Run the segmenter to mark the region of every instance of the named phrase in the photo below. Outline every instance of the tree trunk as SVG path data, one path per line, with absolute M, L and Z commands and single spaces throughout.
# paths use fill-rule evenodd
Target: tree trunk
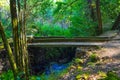
M 19 60 L 19 41 L 18 28 L 18 20 L 17 15 L 16 4 L 16 0 L 10 0 L 10 4 L 11 18 L 12 24 L 13 34 L 13 38 L 14 50 L 15 58 L 18 69 L 20 65 Z
M 29 73 L 28 69 L 29 71 L 28 62 L 28 55 L 27 48 L 26 33 L 26 29 L 25 31 L 26 23 L 26 16 L 25 18 L 26 14 L 25 12 L 26 8 L 26 0 L 23 0 L 24 5 L 23 6 L 23 13 L 21 13 L 22 9 L 19 7 L 21 7 L 20 2 L 20 0 L 17 0 L 18 6 L 18 16 L 20 17 L 17 17 L 16 2 L 16 0 L 10 0 L 10 7 L 11 13 L 11 17 L 13 32 L 14 50 L 16 61 L 17 66 L 18 70 L 23 72 L 24 74 L 23 73 L 23 77 L 25 80 L 29 80 Z M 18 25 L 20 28 L 20 29 L 19 31 Z M 20 31 L 20 33 L 18 32 Z
M 9 61 L 14 75 L 15 80 L 17 80 L 17 68 L 13 54 L 9 44 L 6 37 L 3 27 L 0 21 L 0 32 L 4 45 L 5 48 L 7 52 Z
M 23 39 L 21 39 L 22 29 L 22 25 L 23 27 L 22 20 L 22 12 L 21 7 L 20 0 L 17 0 L 18 10 L 18 21 L 19 19 L 18 24 L 20 33 L 18 34 L 20 35 L 19 40 L 19 57 L 20 67 L 20 71 L 23 71 L 23 61 L 22 63 L 23 59 L 23 55 L 22 51 L 23 53 L 22 48 L 23 48 L 21 40 Z
M 116 28 L 119 26 L 120 22 L 120 14 L 119 14 L 114 23 L 112 27 L 112 30 L 118 29 Z
M 23 10 L 21 10 L 20 5 L 20 4 L 19 0 L 18 1 L 18 5 L 19 5 L 18 9 L 19 13 L 19 19 L 20 33 L 20 41 L 19 46 L 20 44 L 19 48 L 20 46 L 20 57 L 21 61 L 19 62 L 21 62 L 22 70 L 25 74 L 22 76 L 26 79 L 24 80 L 29 80 L 29 72 L 28 61 L 28 57 L 27 46 L 26 33 L 26 0 L 23 0 L 24 5 L 23 6 Z M 24 18 L 21 18 L 22 17 Z
M 88 3 L 90 11 L 90 15 L 93 21 L 95 21 L 96 20 L 95 11 L 94 12 L 95 7 L 92 2 L 92 0 L 88 0 Z
M 28 59 L 28 55 L 27 46 L 26 33 L 26 0 L 24 0 L 24 10 L 23 17 L 24 15 L 23 22 L 23 47 L 24 45 L 23 51 L 25 64 L 25 79 L 28 80 L 29 80 L 29 70 Z
M 96 10 L 97 14 L 98 26 L 98 34 L 101 34 L 102 32 L 102 22 L 100 9 L 100 0 L 96 0 Z

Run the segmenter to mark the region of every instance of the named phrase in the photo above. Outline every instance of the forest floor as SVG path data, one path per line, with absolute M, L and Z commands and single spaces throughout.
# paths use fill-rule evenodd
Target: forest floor
M 97 61 L 92 63 L 91 61 L 90 63 L 90 55 L 82 59 L 83 60 L 83 64 L 78 66 L 78 65 L 72 65 L 72 67 L 74 66 L 74 68 L 70 69 L 68 73 L 65 75 L 64 75 L 62 79 L 59 80 L 77 80 L 75 79 L 80 80 L 97 80 L 105 77 L 106 73 L 110 71 L 114 72 L 116 74 L 120 77 L 120 46 L 118 45 L 112 45 L 112 46 L 108 44 L 114 43 L 116 44 L 120 44 L 120 34 L 118 33 L 115 32 L 117 31 L 113 31 L 111 32 L 107 32 L 101 35 L 102 36 L 111 36 L 116 35 L 112 38 L 114 39 L 108 42 L 104 45 L 98 49 L 94 49 L 89 51 L 87 51 L 87 53 L 92 54 L 94 53 L 95 54 L 98 56 Z M 88 78 L 85 77 L 86 73 L 90 73 L 89 74 Z M 79 66 L 83 67 L 81 69 L 81 71 L 80 71 L 77 69 L 81 67 Z M 82 70 L 82 74 L 81 76 L 81 72 Z M 110 79 L 112 80 L 111 77 Z M 117 80 L 116 78 L 115 80 Z M 74 74 L 71 74 L 72 73 Z
M 94 67 L 90 67 L 88 66 L 84 67 L 84 69 L 82 70 L 89 71 L 92 73 L 93 73 L 93 75 L 99 72 L 100 71 L 102 71 L 106 73 L 109 71 L 114 71 L 120 78 L 120 46 L 118 45 L 112 45 L 114 46 L 108 45 L 112 43 L 120 44 L 120 34 L 119 34 L 117 35 L 112 39 L 116 39 L 118 40 L 114 40 L 110 41 L 104 45 L 101 49 L 91 51 L 93 52 L 91 53 L 94 53 L 98 55 L 99 59 L 98 63 L 96 63 Z M 96 77 L 98 77 L 97 75 Z M 94 77 L 95 79 L 95 76 Z
M 119 44 L 120 44 L 120 34 L 118 34 L 113 38 L 114 39 L 108 42 L 103 46 L 102 47 L 102 48 L 97 50 L 93 50 L 92 52 L 97 54 L 101 60 L 102 59 L 103 59 L 102 64 L 104 64 L 104 66 L 111 65 L 111 68 L 115 68 L 119 67 L 120 69 L 120 46 L 118 45 L 112 45 L 112 46 L 108 44 L 114 43 Z M 119 73 L 119 77 L 120 75 L 120 70 L 118 71 Z M 118 66 L 114 67 L 116 63 L 116 65 Z M 109 66 L 108 68 L 110 68 Z M 112 35 L 112 32 L 111 33 Z

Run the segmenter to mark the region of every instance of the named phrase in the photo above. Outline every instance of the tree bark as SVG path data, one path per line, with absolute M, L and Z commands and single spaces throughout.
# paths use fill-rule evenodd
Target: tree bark
M 98 26 L 98 34 L 101 34 L 102 32 L 102 22 L 100 9 L 100 0 L 96 0 L 96 10 L 97 14 Z
M 95 7 L 92 2 L 92 0 L 88 0 L 88 3 L 90 11 L 90 15 L 93 21 L 95 21 L 96 20 L 95 11 L 94 12 Z
M 19 19 L 18 24 L 20 33 L 18 34 L 20 35 L 19 40 L 19 57 L 20 67 L 20 71 L 23 71 L 23 64 L 22 59 L 23 61 L 23 56 L 22 51 L 23 53 L 22 48 L 23 48 L 21 40 L 22 28 L 23 24 L 22 23 L 22 13 L 20 0 L 17 0 L 18 10 L 18 21 Z
M 15 80 L 17 80 L 17 75 L 18 71 L 17 70 L 17 66 L 15 62 L 14 56 L 11 49 L 6 37 L 3 27 L 1 21 L 0 24 L 0 32 L 4 45 L 5 48 L 7 52 L 9 61 L 14 75 Z
M 19 19 L 20 33 L 20 39 L 19 46 L 20 44 L 19 48 L 20 46 L 20 52 L 19 50 L 20 54 L 20 59 L 21 59 L 20 63 L 21 61 L 22 70 L 24 73 L 23 77 L 24 77 L 25 80 L 29 80 L 29 72 L 28 59 L 28 55 L 27 46 L 26 33 L 26 0 L 23 0 L 24 6 L 23 4 L 23 9 L 20 8 L 20 4 L 19 0 L 18 1 L 19 9 L 18 7 L 19 13 Z M 21 18 L 22 17 L 24 18 Z
M 23 13 L 21 13 L 22 9 L 21 10 L 20 0 L 17 0 L 17 3 L 18 4 L 16 4 L 16 0 L 10 0 L 10 5 L 11 17 L 12 25 L 13 33 L 13 37 L 14 49 L 15 59 L 17 67 L 18 70 L 23 72 L 24 74 L 23 73 L 23 77 L 25 80 L 29 80 L 29 73 L 28 69 L 29 71 L 28 62 L 28 55 L 27 48 L 26 33 L 26 29 L 25 31 L 26 23 L 26 19 L 25 15 L 26 17 L 26 11 L 25 13 L 26 9 L 26 0 L 23 0 L 24 5 L 23 6 Z M 18 12 L 17 14 L 16 6 L 17 5 L 19 6 L 18 7 Z M 20 29 L 19 31 L 18 25 L 20 28 Z M 16 16 L 18 15 L 19 17 Z M 18 32 L 20 31 L 20 33 Z
M 24 12 L 23 16 L 24 14 L 23 23 L 23 47 L 24 45 L 23 51 L 24 55 L 25 67 L 25 79 L 28 80 L 29 80 L 29 70 L 28 59 L 28 55 L 27 46 L 26 33 L 26 0 L 24 0 Z
M 120 14 L 119 14 L 114 23 L 112 27 L 112 30 L 118 29 L 116 28 L 119 26 L 120 22 Z
M 12 24 L 13 34 L 13 38 L 14 50 L 15 58 L 18 69 L 20 64 L 19 61 L 19 41 L 18 28 L 18 20 L 17 15 L 16 4 L 16 0 L 10 0 L 10 6 L 11 18 Z

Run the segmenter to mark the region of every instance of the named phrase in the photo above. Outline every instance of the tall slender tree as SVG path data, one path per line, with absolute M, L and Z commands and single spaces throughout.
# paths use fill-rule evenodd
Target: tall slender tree
M 14 56 L 12 52 L 11 48 L 7 40 L 4 29 L 1 22 L 0 23 L 0 32 L 4 45 L 5 48 L 7 52 L 9 61 L 12 69 L 13 71 L 14 76 L 15 80 L 17 80 L 17 75 L 18 71 L 17 66 L 15 61 Z
M 100 0 L 96 0 L 96 10 L 98 23 L 98 34 L 101 34 L 102 32 L 102 21 L 101 17 L 100 4 Z
M 18 68 L 19 66 L 19 57 L 18 59 L 19 55 L 19 41 L 18 28 L 18 20 L 17 15 L 16 4 L 16 0 L 10 0 L 10 6 L 11 18 L 12 24 L 13 34 L 13 38 L 14 50 L 15 58 L 17 66 Z
M 112 27 L 112 31 L 113 30 L 117 29 L 120 23 L 120 12 L 116 19 Z
M 90 15 L 93 21 L 97 20 L 96 19 L 95 11 L 94 11 L 96 6 L 95 5 L 93 2 L 93 0 L 88 0 L 88 4 L 90 11 L 89 10 L 90 14 Z

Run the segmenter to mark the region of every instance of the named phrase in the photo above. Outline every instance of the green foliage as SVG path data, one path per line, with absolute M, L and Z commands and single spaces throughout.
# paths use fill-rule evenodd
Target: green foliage
M 61 34 L 61 36 L 65 33 L 63 31 L 65 30 L 61 30 L 63 29 L 58 26 L 52 26 L 54 27 L 47 25 L 43 25 L 45 26 L 41 27 L 42 34 L 46 36 L 60 36 Z
M 35 36 L 58 36 L 71 37 L 71 33 L 70 33 L 69 29 L 61 28 L 60 26 L 56 25 L 46 24 L 42 25 L 39 23 L 35 24 L 28 25 L 30 26 L 30 28 L 29 26 L 27 31 L 29 31 L 27 33 L 31 35 L 31 34 Z
M 41 80 L 41 78 L 37 76 L 32 76 L 31 75 L 30 80 Z
M 46 24 L 42 25 L 39 23 L 28 25 L 29 27 L 27 29 L 27 34 L 31 35 L 31 34 L 35 36 L 60 36 L 67 37 L 82 36 L 89 36 L 96 35 L 95 32 L 95 27 L 93 27 L 93 25 L 88 24 L 89 26 L 83 24 L 83 27 L 81 23 L 81 25 L 78 23 L 77 25 L 77 21 L 78 21 L 80 20 L 76 20 L 76 24 L 73 24 L 77 26 L 78 25 L 82 27 L 72 27 L 72 26 L 67 28 L 63 28 L 59 26 L 56 24 L 52 25 L 50 24 Z
M 46 59 L 49 59 L 47 60 L 57 58 L 59 57 L 61 53 L 56 49 L 52 48 L 54 49 L 48 49 L 46 55 L 45 53 Z
M 101 1 L 101 6 L 103 17 L 108 16 L 109 18 L 110 20 L 110 18 L 113 19 L 119 14 L 120 10 L 120 1 L 118 0 L 103 0 L 105 1 Z M 104 17 L 103 19 L 105 19 Z
M 89 57 L 91 62 L 97 62 L 98 60 L 98 56 L 95 54 L 91 54 L 90 57 Z
M 107 73 L 107 77 L 101 80 L 120 80 L 120 76 L 119 78 L 114 72 L 110 71 L 108 72 Z
M 63 75 L 63 74 L 67 72 L 67 69 L 66 69 L 62 71 L 57 74 L 55 73 L 51 73 L 50 75 L 46 75 L 44 72 L 42 75 L 38 76 L 30 76 L 30 80 L 58 80 L 59 77 Z M 13 74 L 11 70 L 8 70 L 8 71 L 1 74 L 0 76 L 0 80 L 14 80 Z M 19 77 L 18 80 L 21 80 Z
M 6 71 L 8 72 L 3 72 L 0 76 L 0 80 L 14 80 L 12 71 L 10 70 Z
M 106 73 L 102 71 L 98 71 L 98 75 L 102 77 L 103 78 L 107 77 Z
M 95 36 L 96 34 L 95 26 L 88 25 L 90 26 L 83 24 L 84 25 L 77 24 L 80 26 L 73 26 L 69 27 L 70 32 L 72 35 L 73 36 L 79 36 L 83 37 L 88 36 Z M 77 23 L 77 22 L 76 21 L 76 23 Z
M 7 72 L 3 72 L 0 76 L 0 80 L 14 80 L 14 76 L 12 70 L 8 70 Z M 23 72 L 19 72 L 18 77 L 17 75 L 17 80 L 23 80 L 19 78 L 23 75 Z
M 32 76 L 31 75 L 30 80 L 57 80 L 69 71 L 68 70 L 67 68 L 63 70 L 58 73 L 54 73 L 53 71 L 50 75 L 46 75 L 44 72 L 42 75 L 38 76 Z
M 89 9 L 87 8 L 88 6 L 87 1 L 81 0 L 70 0 L 72 1 L 67 0 L 62 2 L 57 2 L 56 5 L 57 3 L 57 7 L 54 13 L 56 13 L 55 18 L 57 18 L 57 20 L 61 19 L 65 19 L 66 21 L 67 23 L 67 21 L 70 22 L 71 26 L 70 24 L 69 29 L 70 30 L 71 36 L 91 36 L 96 35 L 96 22 L 93 22 L 91 18 L 90 19 Z
M 73 63 L 78 64 L 82 64 L 83 62 L 83 60 L 78 58 L 75 58 L 75 62 Z
M 101 0 L 101 6 L 102 20 L 103 24 L 104 24 L 106 25 L 102 28 L 104 29 L 102 30 L 107 31 L 111 29 L 112 25 L 113 25 L 115 20 L 119 14 L 120 12 L 120 0 Z M 109 24 L 110 25 L 107 25 L 105 24 Z
M 38 32 L 35 33 L 35 36 L 63 36 L 67 37 L 80 36 L 91 36 L 96 35 L 96 22 L 93 22 L 91 18 L 90 17 L 89 10 L 87 5 L 88 5 L 87 1 L 81 0 L 74 0 L 68 1 L 70 0 L 60 1 L 56 1 L 56 3 L 47 1 L 47 5 L 46 3 L 46 0 L 44 0 L 40 7 L 38 7 L 36 7 L 32 13 L 38 16 L 41 19 L 36 19 L 41 21 L 33 24 L 37 27 L 37 30 Z M 68 24 L 67 28 L 61 28 L 61 24 L 59 25 L 54 23 L 54 21 L 58 23 L 62 22 L 60 21 L 65 21 L 65 24 Z M 47 17 L 45 18 L 40 14 L 43 12 L 45 14 L 46 14 Z M 32 29 L 28 31 L 33 31 L 33 32 L 28 32 L 30 33 L 34 33 L 34 31 L 36 28 Z M 40 2 L 32 1 L 35 3 L 39 3 Z M 43 6 L 43 3 L 45 7 L 42 7 L 41 7 L 42 5 Z M 32 4 L 30 0 L 30 3 L 32 6 L 33 2 Z M 32 17 L 30 20 L 34 21 L 33 20 Z M 48 21 L 49 20 L 51 20 L 51 23 Z M 42 11 L 40 10 L 43 9 L 44 11 Z M 29 25 L 28 29 L 30 27 Z M 44 20 L 47 19 L 48 19 L 48 20 Z M 51 6 L 51 10 L 50 8 Z M 44 10 L 48 10 L 46 11 Z M 43 17 L 40 17 L 41 16 Z
M 6 30 L 6 36 L 7 38 L 11 38 L 12 36 L 12 31 L 8 30 Z
M 67 37 L 80 36 L 92 36 L 97 35 L 97 20 L 95 21 L 92 20 L 91 15 L 91 14 L 88 2 L 87 2 L 88 0 L 84 1 L 86 0 L 28 0 L 27 3 L 27 10 L 26 10 L 29 15 L 30 15 L 27 19 L 27 23 L 28 27 L 27 28 L 27 32 L 28 34 L 32 34 L 36 36 L 63 36 Z M 100 3 L 100 4 L 102 15 L 103 24 L 110 23 L 111 26 L 113 21 L 114 21 L 117 16 L 120 12 L 120 1 L 118 0 L 101 0 Z M 11 28 L 10 17 L 8 17 L 10 14 L 9 9 L 8 11 L 9 7 L 8 5 L 4 6 L 5 7 L 1 6 L 2 14 L 0 11 L 1 17 L 0 15 L 1 20 L 4 25 L 6 30 L 6 34 L 8 38 L 12 36 L 11 33 L 12 33 Z M 65 21 L 65 24 L 68 24 L 67 28 L 61 28 L 61 23 L 59 22 L 64 21 Z M 92 0 L 92 5 L 94 2 L 94 12 L 95 10 L 95 0 Z M 59 23 L 60 25 L 56 24 L 54 23 Z M 36 27 L 30 27 L 34 25 Z M 96 11 L 95 13 L 95 18 L 96 16 Z M 23 3 L 20 4 L 23 5 Z M 32 25 L 30 24 L 33 23 Z M 110 26 L 109 29 L 111 28 Z M 40 23 L 37 23 L 38 22 Z
M 84 78 L 86 80 L 88 80 L 89 75 L 87 74 L 80 75 L 80 74 L 76 76 L 76 80 L 82 80 Z
M 0 35 L 0 44 L 2 41 L 2 39 Z

